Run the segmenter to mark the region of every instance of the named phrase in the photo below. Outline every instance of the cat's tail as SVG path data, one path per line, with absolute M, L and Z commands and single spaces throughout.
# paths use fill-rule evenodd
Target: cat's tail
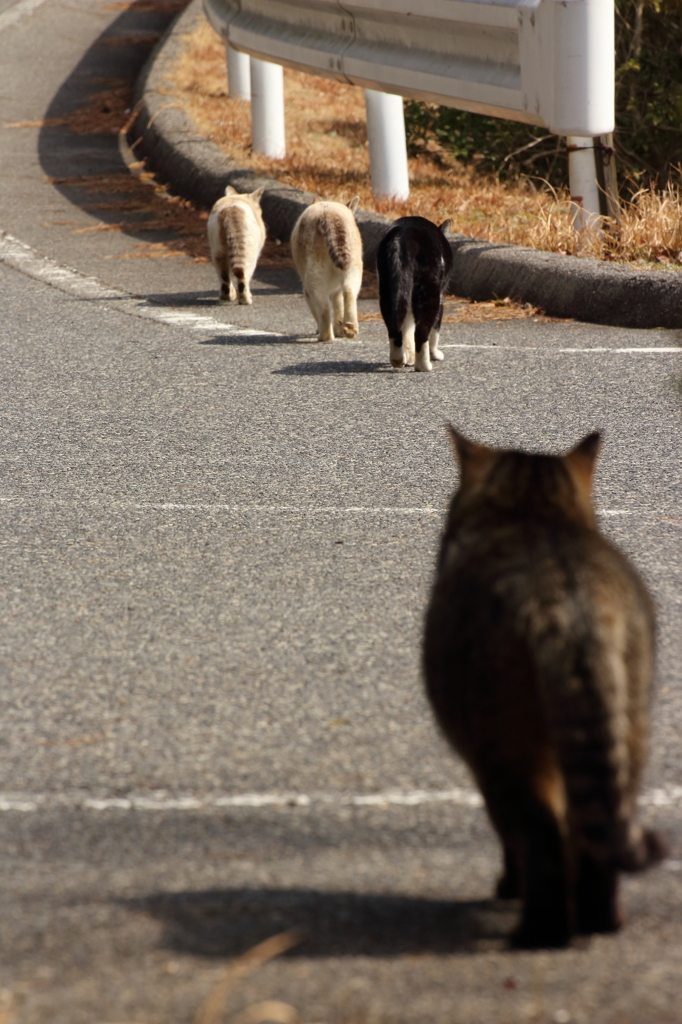
M 243 293 L 245 287 L 244 248 L 244 239 L 245 227 L 243 223 L 243 212 L 237 207 L 232 207 L 224 211 L 224 215 L 220 219 L 220 237 L 223 265 L 222 273 L 224 281 L 229 281 L 230 274 L 236 279 L 239 295 Z
M 644 832 L 635 822 L 638 770 L 635 763 L 644 752 L 633 750 L 633 713 L 628 675 L 632 671 L 614 638 L 595 639 L 595 623 L 590 621 L 590 611 L 579 607 L 580 597 L 574 601 L 571 628 L 550 628 L 543 640 L 539 659 L 541 690 L 565 785 L 568 823 L 584 851 L 598 863 L 611 864 L 620 870 L 637 871 L 663 858 L 665 850 L 655 833 Z M 645 741 L 643 736 L 639 738 L 642 749 Z
M 377 263 L 380 309 L 390 338 L 394 338 L 402 330 L 410 308 L 414 281 L 414 260 L 409 258 L 403 247 L 403 240 L 397 232 L 389 233 L 380 244 L 377 256 Z
M 342 271 L 346 271 L 350 268 L 352 260 L 349 233 L 340 216 L 330 215 L 320 221 L 320 229 L 329 253 L 330 258 L 335 267 Z

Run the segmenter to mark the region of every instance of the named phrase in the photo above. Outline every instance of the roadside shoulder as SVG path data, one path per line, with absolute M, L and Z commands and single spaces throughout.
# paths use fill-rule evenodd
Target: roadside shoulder
M 682 275 L 666 271 L 648 271 L 522 247 L 492 243 L 455 234 L 451 238 L 454 260 L 450 290 L 458 295 L 480 301 L 506 297 L 543 308 L 548 315 L 613 326 L 637 328 L 682 328 Z M 298 217 L 315 197 L 236 164 L 220 147 L 203 137 L 187 113 L 169 100 L 164 82 L 189 32 L 203 15 L 201 0 L 194 0 L 175 20 L 152 53 L 138 81 L 135 97 L 136 115 L 127 135 L 137 159 L 144 159 L 151 170 L 175 192 L 208 210 L 229 184 L 242 193 L 266 186 L 261 205 L 269 235 L 287 241 Z M 378 214 L 359 210 L 356 217 L 362 235 L 366 265 L 373 266 L 378 243 L 390 220 Z

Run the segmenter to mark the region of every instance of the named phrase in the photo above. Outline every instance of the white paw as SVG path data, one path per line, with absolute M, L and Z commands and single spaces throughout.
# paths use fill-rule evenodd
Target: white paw
M 390 342 L 389 347 L 389 356 L 391 365 L 396 368 L 403 367 L 406 363 L 406 356 L 404 346 L 397 346 Z
M 343 324 L 343 329 L 342 333 L 348 338 L 353 338 L 358 334 L 359 330 L 359 324 L 351 322 L 347 322 Z
M 415 355 L 415 371 L 422 372 L 428 372 L 432 370 L 432 367 L 427 346 L 423 345 L 420 351 Z
M 444 361 L 444 354 L 442 350 L 436 348 L 431 350 L 430 355 L 431 359 L 437 361 Z

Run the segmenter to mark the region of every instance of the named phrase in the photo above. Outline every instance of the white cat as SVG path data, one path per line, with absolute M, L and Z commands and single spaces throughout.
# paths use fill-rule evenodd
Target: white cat
M 291 238 L 291 248 L 294 263 L 302 281 L 306 300 L 317 324 L 319 341 L 330 342 L 337 336 L 355 337 L 359 330 L 357 311 L 357 296 L 362 282 L 362 240 L 353 215 L 360 198 L 356 197 L 346 205 L 336 202 L 316 201 L 304 211 L 294 226 Z
M 250 282 L 265 241 L 266 233 L 259 202 L 265 187 L 260 188 L 250 194 L 238 194 L 234 188 L 228 185 L 223 196 L 213 205 L 208 221 L 207 228 L 211 259 L 221 282 L 219 302 L 233 301 L 238 297 L 239 304 L 252 304 Z

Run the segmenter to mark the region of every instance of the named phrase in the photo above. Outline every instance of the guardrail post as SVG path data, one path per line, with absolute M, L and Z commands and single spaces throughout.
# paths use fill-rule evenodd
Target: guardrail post
M 365 89 L 365 94 L 372 189 L 376 197 L 390 197 L 400 200 L 409 198 L 409 184 L 405 128 L 402 96 Z
M 250 58 L 248 54 L 233 49 L 228 42 L 226 49 L 228 80 L 228 94 L 230 98 L 237 98 L 249 101 L 251 100 Z
M 252 144 L 254 152 L 276 159 L 282 159 L 286 154 L 283 86 L 283 71 L 282 66 L 251 57 L 250 61 L 251 83 Z
M 567 136 L 570 193 L 573 206 L 573 226 L 579 231 L 587 227 L 601 232 L 601 215 L 600 190 L 597 175 L 595 147 L 593 137 Z

